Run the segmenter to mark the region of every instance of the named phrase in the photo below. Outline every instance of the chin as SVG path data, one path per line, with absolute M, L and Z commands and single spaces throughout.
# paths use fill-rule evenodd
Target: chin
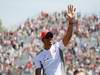
M 48 48 L 50 49 L 52 45 L 49 45 Z

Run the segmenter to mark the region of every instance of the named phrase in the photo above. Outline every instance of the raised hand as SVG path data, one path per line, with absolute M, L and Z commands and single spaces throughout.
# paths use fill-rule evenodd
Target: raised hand
M 69 21 L 69 22 L 74 18 L 76 9 L 73 5 L 68 5 L 68 6 L 67 10 L 68 8 L 67 13 L 67 18 Z

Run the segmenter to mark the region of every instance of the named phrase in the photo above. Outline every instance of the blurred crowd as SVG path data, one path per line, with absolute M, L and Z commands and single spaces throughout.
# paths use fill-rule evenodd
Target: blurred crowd
M 13 32 L 0 32 L 0 75 L 30 75 L 34 74 L 35 67 L 34 64 L 34 58 L 38 51 L 39 52 L 41 50 L 43 45 L 40 38 L 40 32 L 44 30 L 49 30 L 53 32 L 54 34 L 54 42 L 61 40 L 64 33 L 67 29 L 66 30 L 67 25 L 66 12 L 64 11 L 60 12 L 56 12 L 49 14 L 51 13 L 45 12 L 41 12 L 37 17 L 33 18 L 29 18 L 22 24 L 20 24 L 18 28 Z M 87 75 L 100 75 L 100 16 L 94 15 L 86 15 L 82 16 L 81 13 L 77 13 L 77 14 L 74 21 L 74 28 L 73 35 L 67 47 L 65 47 L 63 51 L 64 53 L 65 62 L 66 66 L 66 71 L 67 75 L 73 75 L 73 74 L 76 69 L 80 69 L 87 73 Z

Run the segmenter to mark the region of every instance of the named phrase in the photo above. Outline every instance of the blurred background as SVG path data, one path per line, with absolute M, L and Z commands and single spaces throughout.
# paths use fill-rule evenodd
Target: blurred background
M 34 58 L 37 52 L 41 50 L 43 45 L 40 39 L 40 32 L 43 30 L 49 30 L 53 31 L 54 35 L 54 42 L 61 40 L 63 35 L 66 30 L 67 23 L 66 16 L 67 5 L 72 4 L 76 7 L 76 14 L 74 24 L 74 30 L 72 38 L 70 42 L 66 48 L 64 48 L 64 56 L 66 67 L 66 73 L 69 75 L 73 75 L 74 70 L 76 69 L 80 69 L 80 68 L 89 75 L 100 75 L 100 7 L 100 1 L 98 0 L 0 0 L 0 75 L 30 75 L 34 74 L 35 67 L 34 64 Z
M 89 1 L 85 0 L 0 0 L 0 18 L 2 21 L 3 25 L 7 28 L 9 27 L 10 30 L 12 30 L 12 26 L 15 30 L 15 25 L 18 26 L 19 24 L 25 22 L 23 21 L 27 19 L 25 18 L 31 18 L 35 17 L 42 11 L 46 11 L 52 13 L 50 12 L 59 11 L 65 10 L 68 4 L 72 4 L 75 5 L 76 9 L 77 7 L 77 11 L 82 13 L 83 14 L 87 14 L 91 13 L 91 14 L 95 13 L 99 15 L 100 15 L 100 1 L 98 0 L 87 0 Z

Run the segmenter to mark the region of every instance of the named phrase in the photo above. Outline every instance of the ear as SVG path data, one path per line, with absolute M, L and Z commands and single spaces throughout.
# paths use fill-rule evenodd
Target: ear
M 45 43 L 46 39 L 44 39 L 46 38 L 42 39 L 42 42 Z

